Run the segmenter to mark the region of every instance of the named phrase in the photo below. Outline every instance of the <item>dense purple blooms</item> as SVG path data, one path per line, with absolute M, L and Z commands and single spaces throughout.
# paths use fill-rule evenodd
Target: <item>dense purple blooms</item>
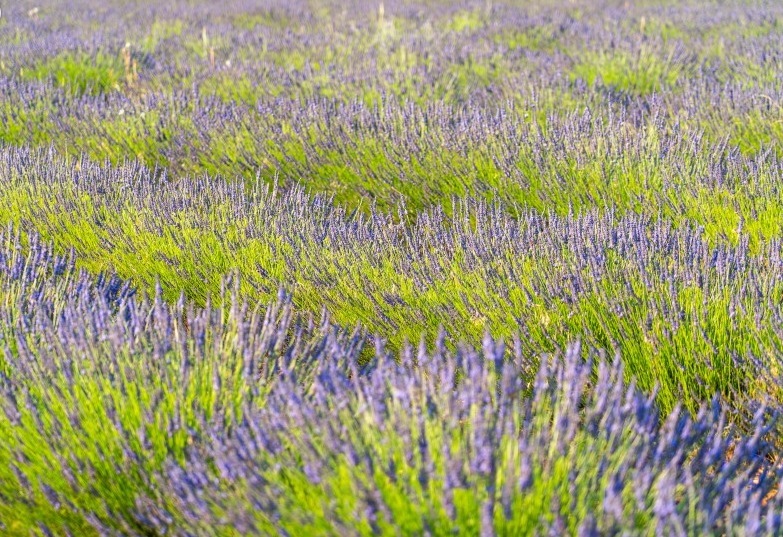
M 205 310 L 140 298 L 114 277 L 89 277 L 31 236 L 29 254 L 22 254 L 13 232 L 3 237 L 0 271 L 1 295 L 20 307 L 3 313 L 4 372 L 2 384 L 3 429 L 14 439 L 0 451 L 16 459 L 2 481 L 27 491 L 40 486 L 38 501 L 79 514 L 103 532 L 200 534 L 230 527 L 253 533 L 274 530 L 291 534 L 326 523 L 339 534 L 357 534 L 393 524 L 407 532 L 419 527 L 436 534 L 460 526 L 461 516 L 478 522 L 481 534 L 510 534 L 525 530 L 603 534 L 627 530 L 663 533 L 780 532 L 781 498 L 775 493 L 782 473 L 766 459 L 769 418 L 762 409 L 754 418 L 752 435 L 725 433 L 725 415 L 717 401 L 692 417 L 678 410 L 660 420 L 653 399 L 626 383 L 620 360 L 608 361 L 595 353 L 587 363 L 578 347 L 530 360 L 515 343 L 507 360 L 503 343 L 486 337 L 481 352 L 462 345 L 451 351 L 442 339 L 432 348 L 406 349 L 398 359 L 387 354 L 379 341 L 373 358 L 359 359 L 366 337 L 337 331 L 326 321 L 317 324 L 293 314 L 285 296 L 263 311 L 241 305 L 229 281 L 222 302 Z M 144 480 L 118 511 L 84 511 L 84 495 L 107 494 L 116 471 L 122 480 Z M 34 447 L 18 441 L 33 433 L 26 424 L 35 424 L 38 438 L 58 448 L 59 463 L 40 474 Z M 89 392 L 90 409 L 73 406 L 79 390 Z M 93 459 L 89 452 L 97 449 L 105 455 Z M 79 437 L 85 448 L 69 443 Z M 103 430 L 90 426 L 97 419 Z
M 779 423 L 783 324 L 781 85 L 783 8 L 770 2 L 552 2 L 311 1 L 20 1 L 2 8 L 0 23 L 0 397 L 0 533 L 55 535 L 730 535 L 783 534 Z

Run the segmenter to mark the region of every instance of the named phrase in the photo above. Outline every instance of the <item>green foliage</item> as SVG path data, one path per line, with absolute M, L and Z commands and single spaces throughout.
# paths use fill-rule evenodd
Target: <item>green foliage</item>
M 605 52 L 591 53 L 582 58 L 572 71 L 572 77 L 581 79 L 591 86 L 599 83 L 605 87 L 616 89 L 634 95 L 643 96 L 666 89 L 671 90 L 677 82 L 684 67 L 678 62 L 673 62 L 671 58 L 661 59 L 654 53 L 643 50 L 635 54 L 620 52 L 609 53 Z
M 731 140 L 743 153 L 750 155 L 756 154 L 762 150 L 772 150 L 781 155 L 781 142 L 783 142 L 783 116 L 778 108 L 774 114 L 763 114 L 756 112 L 749 114 L 742 119 L 738 118 L 732 123 L 730 132 Z
M 305 346 L 305 356 L 331 347 L 343 327 L 378 336 L 379 345 L 393 354 L 421 341 L 423 349 L 446 336 L 449 351 L 491 336 L 519 340 L 515 351 L 537 359 L 575 340 L 622 359 L 630 378 L 666 412 L 681 407 L 695 413 L 716 394 L 736 411 L 731 420 L 742 428 L 760 400 L 780 405 L 781 281 L 783 114 L 778 103 L 783 85 L 779 46 L 783 9 L 773 3 L 722 2 L 708 7 L 672 1 L 541 2 L 460 5 L 435 1 L 420 9 L 405 2 L 346 7 L 338 2 L 309 2 L 269 9 L 191 1 L 164 8 L 120 1 L 84 15 L 56 5 L 0 17 L 0 221 L 39 234 L 90 274 L 114 274 L 179 309 L 169 333 L 177 345 L 163 348 L 142 337 L 116 351 L 102 338 L 75 358 L 39 329 L 61 330 L 73 273 L 53 290 L 31 276 L 0 285 L 0 380 L 24 395 L 19 416 L 0 411 L 0 533 L 97 535 L 96 520 L 112 535 L 151 532 L 137 514 L 144 509 L 167 509 L 175 523 L 192 518 L 175 499 L 158 495 L 165 472 L 183 466 L 213 417 L 230 433 L 252 412 L 263 408 L 276 377 L 240 374 L 247 358 L 275 361 L 279 347 L 298 340 L 319 313 L 328 315 L 328 338 Z M 477 472 L 445 499 L 447 455 L 469 451 L 482 416 L 447 429 L 439 414 L 423 410 L 421 424 L 405 420 L 424 398 L 404 406 L 389 396 L 387 428 L 380 428 L 365 406 L 329 408 L 371 467 L 325 449 L 330 431 L 290 428 L 280 450 L 259 455 L 260 480 L 280 494 L 273 518 L 262 508 L 248 515 L 263 532 L 296 535 L 477 535 L 483 510 L 504 483 L 520 481 L 517 439 L 499 434 L 500 466 L 492 477 Z M 553 532 L 577 534 L 580 521 L 602 508 L 611 473 L 620 471 L 643 440 L 631 430 L 608 439 L 582 431 L 566 447 L 544 443 L 530 464 L 530 486 L 490 513 L 497 535 Z M 268 313 L 302 320 L 302 325 L 256 356 L 240 348 L 247 335 L 235 302 L 272 303 L 282 287 L 291 293 L 293 309 Z M 216 520 L 231 522 L 259 483 L 229 479 L 208 468 L 219 501 L 209 505 Z M 628 532 L 649 530 L 654 508 L 622 484 L 617 507 L 637 522 Z M 557 404 L 534 407 L 537 418 L 511 427 L 542 432 L 558 419 Z M 323 478 L 315 481 L 301 462 L 307 449 L 324 456 Z M 184 307 L 212 305 L 223 325 L 188 315 Z M 387 510 L 370 520 L 357 499 L 375 496 Z M 202 534 L 239 535 L 241 528 L 195 522 Z M 41 300 L 45 321 L 25 310 L 28 294 Z M 373 353 L 359 344 L 351 363 L 366 367 Z M 697 510 L 683 486 L 673 492 L 679 506 Z M 13 373 L 22 354 L 33 364 L 29 377 Z M 232 297 L 227 299 L 225 274 L 238 275 Z M 431 461 L 409 447 L 430 445 Z M 153 311 L 143 323 L 146 335 L 157 322 Z M 556 509 L 572 511 L 573 517 L 555 521 Z M 63 501 L 52 503 L 44 483 Z
M 512 50 L 517 49 L 524 49 L 538 51 L 547 51 L 552 52 L 560 47 L 556 29 L 546 26 L 534 26 L 523 30 L 509 30 L 494 34 L 493 39 L 495 42 Z
M 459 103 L 467 101 L 469 97 L 477 88 L 486 88 L 497 81 L 501 76 L 502 71 L 499 67 L 501 59 L 499 55 L 488 61 L 477 62 L 473 58 L 469 57 L 464 61 L 451 66 L 444 73 L 436 88 L 434 97 L 448 102 Z
M 211 76 L 202 82 L 199 88 L 200 94 L 207 96 L 213 95 L 226 103 L 239 103 L 254 107 L 261 97 L 275 97 L 282 92 L 280 87 L 267 85 L 261 86 L 257 85 L 247 76 L 228 71 L 223 71 Z
M 283 13 L 277 10 L 271 9 L 243 13 L 233 16 L 231 19 L 234 26 L 240 29 L 247 30 L 255 30 L 259 27 L 286 28 L 293 26 L 293 21 Z
M 139 40 L 139 45 L 142 51 L 149 53 L 155 53 L 161 44 L 182 35 L 185 30 L 185 25 L 183 21 L 178 19 L 171 20 L 165 19 L 156 19 L 148 30 Z
M 103 94 L 113 91 L 120 91 L 125 83 L 126 73 L 123 61 L 119 54 L 113 54 L 101 51 L 90 54 L 84 52 L 70 53 L 63 53 L 43 61 L 28 69 L 22 68 L 21 74 L 24 78 L 42 81 L 50 81 L 56 86 L 64 88 L 76 95 L 89 94 Z
M 655 17 L 648 18 L 644 16 L 643 20 L 638 21 L 640 30 L 647 36 L 660 38 L 665 44 L 673 41 L 689 41 L 693 30 L 692 28 L 684 28 L 675 22 Z
M 459 33 L 476 31 L 482 27 L 485 23 L 486 16 L 479 10 L 467 11 L 463 10 L 457 12 L 446 21 L 445 28 L 448 31 Z
M 159 283 L 167 300 L 176 300 L 180 293 L 200 304 L 219 293 L 221 276 L 235 270 L 242 276 L 242 294 L 255 300 L 270 300 L 281 285 L 291 290 L 298 310 L 316 313 L 325 307 L 339 325 L 371 327 L 397 349 L 423 335 L 432 341 L 440 326 L 468 341 L 478 342 L 486 330 L 508 338 L 521 326 L 525 332 L 525 349 L 532 353 L 549 352 L 577 336 L 592 345 L 621 353 L 640 386 L 648 390 L 659 384 L 659 403 L 667 410 L 679 402 L 692 410 L 716 391 L 727 396 L 756 383 L 733 364 L 732 356 L 758 355 L 771 333 L 755 321 L 752 302 L 729 306 L 726 300 L 740 289 L 740 282 L 698 288 L 672 287 L 663 280 L 653 284 L 632 258 L 608 253 L 600 280 L 586 273 L 590 286 L 572 297 L 544 293 L 545 282 L 573 278 L 567 268 L 579 263 L 576 253 L 523 251 L 509 244 L 492 259 L 477 260 L 456 236 L 449 252 L 425 254 L 402 243 L 385 239 L 373 249 L 356 243 L 336 244 L 310 231 L 317 220 L 300 220 L 292 229 L 276 198 L 255 194 L 240 217 L 233 203 L 195 201 L 193 206 L 168 214 L 155 207 L 176 192 L 166 188 L 152 200 L 131 202 L 121 185 L 89 193 L 64 183 L 33 186 L 15 177 L 0 190 L 0 219 L 30 226 L 62 250 L 75 249 L 81 266 L 93 272 L 112 270 L 150 291 Z M 725 193 L 716 192 L 695 203 L 691 218 L 705 225 L 705 235 L 722 236 L 725 242 L 742 242 L 748 237 L 727 207 Z M 761 237 L 780 231 L 780 222 L 769 209 L 757 215 Z M 668 320 L 669 307 L 686 313 L 679 328 L 673 330 Z M 467 225 L 477 215 L 461 210 L 453 216 Z M 412 233 L 425 239 L 433 231 L 422 224 Z M 661 267 L 681 262 L 661 253 Z M 463 224 L 455 223 L 442 233 L 457 233 Z M 772 288 L 768 300 L 780 294 L 780 289 Z M 322 178 L 343 179 L 324 171 Z

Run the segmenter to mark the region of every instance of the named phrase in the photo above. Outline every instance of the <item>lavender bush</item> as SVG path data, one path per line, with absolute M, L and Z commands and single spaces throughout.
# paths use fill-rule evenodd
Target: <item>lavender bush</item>
M 342 205 L 394 209 L 399 200 L 418 210 L 457 196 L 479 196 L 561 213 L 595 206 L 657 212 L 698 221 L 719 235 L 733 236 L 739 225 L 758 226 L 761 238 L 780 234 L 779 226 L 767 230 L 769 215 L 780 208 L 773 194 L 764 195 L 767 170 L 751 183 L 709 173 L 726 160 L 732 168 L 739 154 L 758 156 L 775 168 L 781 131 L 775 115 L 780 98 L 780 6 L 728 1 L 715 10 L 707 1 L 661 6 L 654 2 L 579 2 L 518 6 L 480 2 L 421 4 L 402 2 L 369 3 L 241 2 L 220 3 L 102 3 L 82 1 L 75 3 L 43 2 L 10 6 L 0 26 L 0 140 L 16 145 L 55 146 L 63 153 L 120 163 L 129 158 L 168 168 L 170 176 L 205 173 L 306 185 L 314 191 L 331 193 Z M 578 120 L 587 112 L 593 123 Z
M 223 299 L 204 310 L 142 297 L 114 276 L 93 277 L 75 268 L 73 259 L 58 257 L 33 234 L 23 255 L 17 233 L 6 231 L 0 256 L 0 290 L 5 305 L 0 322 L 4 352 L 2 381 L 0 519 L 6 532 L 19 533 L 34 528 L 46 534 L 214 535 L 226 532 L 298 534 L 450 534 L 515 535 L 521 533 L 769 533 L 780 532 L 779 466 L 770 463 L 770 415 L 760 408 L 754 419 L 755 431 L 747 436 L 732 433 L 717 400 L 692 416 L 678 410 L 660 418 L 653 399 L 626 382 L 621 361 L 591 351 L 587 362 L 577 346 L 541 359 L 525 356 L 517 339 L 508 360 L 503 342 L 486 337 L 480 350 L 461 345 L 451 352 L 443 339 L 391 355 L 380 341 L 295 315 L 285 295 L 266 308 L 250 309 L 238 299 L 236 282 L 226 281 Z M 357 361 L 367 343 L 374 348 L 369 361 Z
M 7 535 L 588 535 L 781 534 L 780 437 L 783 268 L 781 80 L 781 6 L 748 0 L 511 2 L 367 1 L 19 1 L 0 7 L 0 236 L 0 528 Z
M 658 403 L 668 412 L 680 403 L 693 413 L 717 392 L 740 408 L 780 395 L 778 370 L 773 366 L 783 344 L 781 329 L 781 259 L 778 239 L 752 246 L 749 234 L 741 233 L 737 245 L 712 244 L 699 227 L 676 227 L 661 218 L 598 212 L 560 217 L 529 211 L 512 218 L 500 207 L 471 201 L 457 202 L 451 218 L 441 208 L 422 214 L 408 227 L 381 212 L 348 214 L 322 198 L 309 199 L 301 190 L 277 192 L 259 188 L 248 193 L 243 184 L 208 179 L 167 182 L 140 166 L 100 167 L 86 160 L 72 164 L 54 156 L 24 151 L 8 151 L 0 162 L 0 217 L 37 231 L 61 250 L 74 249 L 80 266 L 99 273 L 110 268 L 152 294 L 159 283 L 163 298 L 174 303 L 181 294 L 201 305 L 220 294 L 222 276 L 232 270 L 241 275 L 241 296 L 251 300 L 273 301 L 280 287 L 290 290 L 295 308 L 317 314 L 325 307 L 334 322 L 343 327 L 361 326 L 383 338 L 394 353 L 423 336 L 432 344 L 441 326 L 452 340 L 479 344 L 485 331 L 505 339 L 520 331 L 525 354 L 553 353 L 575 339 L 623 356 L 628 368 L 646 392 L 659 385 Z

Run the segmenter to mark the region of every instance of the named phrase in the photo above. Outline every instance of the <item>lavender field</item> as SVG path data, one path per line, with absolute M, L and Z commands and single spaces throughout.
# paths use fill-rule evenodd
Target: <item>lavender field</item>
M 457 0 L 72 1 L 22 0 L 0 4 L 0 534 L 12 536 L 240 536 L 783 535 L 783 56 L 783 4 L 769 0 Z

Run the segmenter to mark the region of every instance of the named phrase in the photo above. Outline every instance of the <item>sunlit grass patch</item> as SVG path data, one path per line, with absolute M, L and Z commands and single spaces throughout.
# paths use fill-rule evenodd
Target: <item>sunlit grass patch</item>
M 83 136 L 78 143 L 64 149 L 75 156 L 84 153 L 95 159 L 102 160 L 106 159 L 116 165 L 126 160 L 137 160 L 151 167 L 159 166 L 165 167 L 172 163 L 165 158 L 175 133 L 173 125 L 165 125 L 157 111 L 137 112 L 119 110 L 114 118 L 104 118 L 101 122 L 101 132 L 99 136 Z M 177 121 L 177 132 L 182 133 L 184 129 L 185 117 Z
M 47 122 L 45 117 L 32 118 L 28 123 L 36 129 L 30 139 L 34 145 L 51 145 L 63 155 L 78 160 L 84 155 L 101 162 L 109 162 L 115 165 L 128 161 L 137 161 L 153 168 L 163 169 L 170 166 L 171 172 L 178 173 L 186 170 L 182 166 L 187 161 L 187 171 L 196 173 L 193 164 L 180 151 L 179 140 L 193 134 L 192 122 L 188 114 L 168 115 L 158 110 L 150 109 L 145 111 L 131 108 L 127 109 L 118 108 L 99 117 L 94 117 L 90 120 L 99 122 L 100 128 L 96 133 L 87 129 L 85 122 L 74 119 L 57 123 Z
M 159 46 L 165 41 L 172 40 L 182 35 L 186 27 L 184 21 L 177 19 L 156 19 L 142 37 L 138 41 L 140 49 L 148 53 L 154 53 Z
M 253 30 L 259 27 L 268 27 L 278 29 L 291 27 L 293 24 L 289 16 L 279 10 L 271 9 L 265 9 L 238 14 L 231 17 L 231 24 L 238 29 L 247 30 Z
M 282 94 L 283 90 L 279 85 L 272 83 L 271 77 L 260 73 L 254 77 L 246 74 L 239 74 L 230 68 L 210 75 L 199 84 L 199 94 L 206 96 L 214 95 L 226 104 L 235 103 L 253 107 L 257 104 L 258 100 L 267 97 L 276 97 Z
M 471 32 L 478 30 L 486 24 L 486 14 L 481 10 L 476 9 L 469 11 L 463 10 L 459 11 L 446 20 L 444 27 L 446 31 L 458 33 Z
M 450 65 L 440 77 L 434 89 L 434 97 L 452 104 L 467 102 L 474 90 L 485 89 L 503 78 L 502 58 L 499 54 L 490 58 L 484 58 L 480 59 L 469 57 L 460 62 Z
M 779 34 L 783 29 L 781 18 L 773 16 L 762 20 L 753 20 L 746 17 L 741 17 L 735 20 L 721 24 L 712 25 L 705 29 L 703 34 L 705 38 L 709 38 L 731 40 L 739 40 L 765 38 L 775 34 Z
M 61 134 L 61 130 L 54 118 L 56 111 L 53 105 L 43 100 L 29 101 L 26 107 L 21 107 L 11 99 L 5 102 L 0 103 L 0 142 L 11 145 L 21 146 L 28 145 L 37 146 L 48 145 Z
M 572 78 L 578 78 L 583 80 L 590 86 L 599 85 L 609 88 L 619 90 L 632 95 L 643 96 L 656 92 L 673 89 L 680 77 L 686 70 L 686 66 L 671 56 L 663 58 L 653 52 L 642 50 L 633 54 L 626 52 L 605 52 L 589 53 L 580 58 L 578 63 L 574 67 L 571 74 Z
M 113 91 L 121 91 L 125 86 L 129 74 L 122 56 L 119 52 L 115 54 L 103 51 L 91 52 L 66 52 L 45 60 L 29 68 L 22 68 L 20 73 L 22 77 L 29 80 L 50 81 L 56 86 L 63 88 L 77 95 L 89 94 L 94 95 L 107 93 Z
M 754 155 L 763 150 L 768 150 L 783 156 L 783 109 L 773 105 L 765 113 L 758 108 L 733 119 L 729 127 L 728 132 L 724 131 L 713 133 L 718 136 L 729 136 L 730 141 L 746 155 Z M 762 104 L 767 99 L 761 94 L 758 99 Z
M 177 43 L 178 52 L 174 54 L 175 60 L 182 65 L 186 65 L 194 60 L 200 62 L 202 66 L 208 66 L 213 68 L 219 63 L 225 63 L 224 57 L 231 51 L 227 37 L 208 25 L 204 25 L 199 28 L 189 26 Z
M 57 129 L 55 125 L 51 123 L 49 112 L 41 107 L 31 108 L 27 110 L 11 109 L 4 108 L 0 113 L 0 142 L 7 144 L 20 146 L 27 144 L 39 145 L 49 143 Z
M 649 17 L 643 16 L 638 22 L 638 29 L 646 36 L 656 38 L 660 38 L 665 44 L 674 41 L 688 41 L 693 35 L 694 28 L 686 27 L 675 22 L 657 17 Z
M 557 32 L 554 28 L 547 26 L 534 26 L 529 28 L 518 30 L 506 30 L 492 35 L 492 39 L 496 43 L 504 46 L 511 50 L 520 49 L 551 52 L 560 48 Z
M 309 68 L 317 72 L 325 70 L 329 65 L 344 68 L 350 67 L 352 60 L 356 58 L 356 52 L 348 42 L 337 42 L 327 46 L 319 47 L 303 47 L 295 46 L 264 51 L 260 58 L 263 63 L 271 63 L 288 72 L 301 72 Z
M 404 44 L 399 44 L 390 50 L 378 51 L 377 56 L 378 67 L 383 70 L 389 70 L 400 77 L 404 77 L 411 70 L 419 66 L 427 66 L 431 62 L 421 53 L 411 49 Z

